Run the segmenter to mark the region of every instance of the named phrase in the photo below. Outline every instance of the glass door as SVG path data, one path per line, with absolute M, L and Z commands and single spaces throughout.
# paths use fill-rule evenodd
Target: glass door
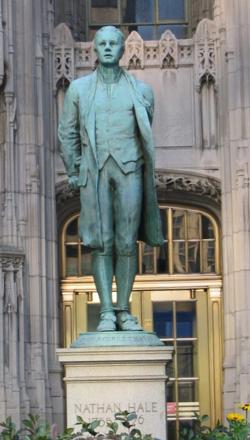
M 137 315 L 145 330 L 155 331 L 158 337 L 168 346 L 173 347 L 173 360 L 168 364 L 166 373 L 168 377 L 166 389 L 166 408 L 168 423 L 168 434 L 171 439 L 178 440 L 181 427 L 192 424 L 196 413 L 209 415 L 211 424 L 215 423 L 221 415 L 221 391 L 222 357 L 221 289 L 215 288 L 205 289 L 207 288 L 183 289 L 142 291 L 133 293 L 132 312 Z
M 192 420 L 195 412 L 199 412 L 199 379 L 197 357 L 197 328 L 196 309 L 197 299 L 185 300 L 189 296 L 189 291 L 184 292 L 172 292 L 172 299 L 166 300 L 162 292 L 152 292 L 153 316 L 153 322 L 154 330 L 162 341 L 167 345 L 173 347 L 174 351 L 173 359 L 167 367 L 167 375 L 169 378 L 167 385 L 167 394 L 166 398 L 167 402 L 168 428 L 168 434 L 170 439 L 177 439 L 180 427 L 184 423 L 188 420 Z

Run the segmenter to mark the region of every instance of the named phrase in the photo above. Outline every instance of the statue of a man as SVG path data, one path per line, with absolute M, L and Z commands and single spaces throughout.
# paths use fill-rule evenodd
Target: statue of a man
M 97 31 L 94 41 L 94 47 L 98 60 L 98 67 L 94 73 L 72 81 L 65 97 L 64 109 L 59 126 L 59 138 L 61 142 L 61 153 L 69 178 L 69 185 L 74 188 L 80 187 L 81 208 L 79 234 L 84 244 L 92 249 L 93 263 L 93 274 L 101 305 L 101 314 L 97 331 L 127 330 L 132 331 L 142 330 L 136 319 L 129 312 L 129 300 L 137 268 L 137 255 L 136 240 L 140 239 L 153 246 L 157 246 L 163 243 L 161 224 L 154 183 L 154 151 L 151 128 L 153 113 L 153 94 L 150 87 L 132 76 L 118 65 L 124 51 L 124 36 L 121 31 L 112 26 L 106 26 Z M 117 290 L 117 304 L 112 304 L 112 281 L 115 275 Z

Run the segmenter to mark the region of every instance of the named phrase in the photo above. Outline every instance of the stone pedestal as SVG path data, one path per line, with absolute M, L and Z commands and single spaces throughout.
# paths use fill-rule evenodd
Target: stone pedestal
M 132 346 L 112 347 L 90 347 L 63 349 L 57 349 L 58 360 L 65 365 L 65 373 L 67 412 L 67 426 L 74 426 L 78 414 L 86 421 L 90 421 L 96 418 L 102 420 L 102 426 L 108 420 L 113 419 L 116 412 L 127 410 L 131 413 L 135 411 L 138 417 L 136 425 L 144 434 L 152 434 L 156 439 L 166 440 L 166 395 L 165 391 L 166 381 L 165 368 L 167 363 L 172 357 L 172 348 L 163 346 Z

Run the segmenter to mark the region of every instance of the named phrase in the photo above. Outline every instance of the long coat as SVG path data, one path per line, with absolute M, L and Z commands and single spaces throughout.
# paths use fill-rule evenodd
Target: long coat
M 102 225 L 99 206 L 98 186 L 99 175 L 95 136 L 95 116 L 94 99 L 97 83 L 97 71 L 91 74 L 72 81 L 65 97 L 64 108 L 60 121 L 58 133 L 61 144 L 61 155 L 69 176 L 78 175 L 78 184 L 80 188 L 81 208 L 79 234 L 84 244 L 92 248 L 101 249 L 103 245 L 102 236 Z M 163 244 L 163 240 L 160 215 L 157 200 L 154 181 L 154 148 L 151 127 L 153 112 L 153 96 L 151 88 L 133 77 L 123 70 L 123 74 L 127 80 L 128 90 L 132 98 L 137 121 L 144 159 L 143 172 L 143 201 L 140 226 L 137 238 L 152 246 L 158 246 Z

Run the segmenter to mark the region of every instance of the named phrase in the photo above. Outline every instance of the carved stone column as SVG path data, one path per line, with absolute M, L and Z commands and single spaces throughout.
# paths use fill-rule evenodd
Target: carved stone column
M 196 90 L 199 94 L 199 98 L 201 133 L 201 145 L 202 149 L 213 149 L 217 147 L 217 135 L 216 98 L 217 76 L 216 65 L 217 67 L 217 54 L 216 50 L 217 30 L 215 23 L 212 21 L 204 18 L 199 24 L 194 38 L 195 44 L 195 72 Z
M 223 222 L 222 227 L 224 263 L 224 309 L 225 321 L 224 402 L 225 412 L 235 410 L 241 402 L 250 401 L 250 328 L 249 324 L 250 308 L 249 294 L 250 274 L 250 254 L 249 250 L 250 234 L 249 228 L 250 196 L 250 129 L 249 125 L 250 103 L 249 74 L 250 57 L 249 28 L 250 5 L 248 1 L 243 0 L 239 2 L 232 0 L 216 0 L 214 10 L 220 37 L 219 87 L 220 91 L 219 110 L 222 175 L 222 204 Z
M 54 185 L 55 153 L 53 114 L 52 51 L 52 30 L 54 26 L 53 0 L 0 0 L 0 51 L 2 38 L 1 27 L 1 12 L 3 12 L 4 32 L 4 62 L 6 66 L 6 77 L 1 89 L 0 110 L 0 242 L 6 247 L 3 252 L 12 249 L 8 258 L 0 253 L 1 263 L 1 296 L 0 319 L 1 333 L 0 362 L 4 363 L 0 368 L 0 397 L 0 419 L 12 414 L 18 426 L 21 418 L 26 417 L 29 411 L 54 422 L 62 424 L 63 406 L 60 367 L 55 356 L 55 350 L 59 343 L 59 313 L 57 283 L 56 223 Z M 25 255 L 25 285 L 23 281 L 23 263 Z M 14 248 L 23 249 L 23 256 Z M 15 254 L 20 261 L 20 265 L 15 258 Z
M 4 38 L 3 21 L 2 4 L 2 0 L 0 0 L 0 86 L 2 85 L 4 78 Z
M 16 193 L 17 175 L 15 167 L 15 144 L 16 122 L 16 110 L 17 104 L 14 83 L 15 72 L 16 72 L 14 60 L 14 32 L 13 21 L 14 17 L 13 4 L 12 0 L 8 2 L 1 0 L 0 5 L 0 22 L 3 18 L 5 22 L 5 44 L 0 45 L 0 50 L 3 49 L 2 58 L 9 69 L 6 76 L 6 83 L 2 95 L 2 99 L 4 106 L 4 116 L 2 120 L 2 125 L 1 129 L 4 133 L 2 141 L 4 152 L 4 162 L 3 169 L 4 173 L 3 186 L 4 184 L 3 210 L 2 214 L 3 218 L 3 227 L 2 242 L 7 245 L 18 246 L 17 229 L 17 220 L 16 203 L 17 205 Z M 0 29 L 0 41 L 3 36 Z M 0 77 L 1 75 L 1 66 L 0 68 Z M 5 7 L 1 10 L 1 6 Z M 1 12 L 4 13 L 1 17 Z
M 0 418 L 1 420 L 10 414 L 15 422 L 19 425 L 22 419 L 29 411 L 29 401 L 26 390 L 25 379 L 25 359 L 24 312 L 23 281 L 24 255 L 18 250 L 11 248 L 0 248 L 0 365 Z

